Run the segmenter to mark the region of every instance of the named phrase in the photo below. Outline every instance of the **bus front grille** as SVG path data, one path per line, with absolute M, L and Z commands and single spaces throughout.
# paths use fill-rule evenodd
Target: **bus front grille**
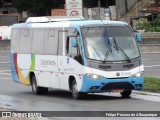
M 99 65 L 98 67 L 101 69 L 106 69 L 104 70 L 111 69 L 111 66 Z
M 127 82 L 115 82 L 117 83 L 112 82 L 110 83 L 108 83 L 101 88 L 100 90 L 108 90 L 119 89 L 130 90 L 134 89 L 134 87 L 131 83 Z

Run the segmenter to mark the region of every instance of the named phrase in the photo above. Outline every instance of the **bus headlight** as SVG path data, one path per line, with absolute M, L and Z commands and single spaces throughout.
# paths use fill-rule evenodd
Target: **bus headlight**
M 95 79 L 102 79 L 104 77 L 94 74 L 87 74 L 86 73 L 87 77 Z
M 139 77 L 142 75 L 143 75 L 144 72 L 141 72 L 134 74 L 132 77 L 138 78 Z

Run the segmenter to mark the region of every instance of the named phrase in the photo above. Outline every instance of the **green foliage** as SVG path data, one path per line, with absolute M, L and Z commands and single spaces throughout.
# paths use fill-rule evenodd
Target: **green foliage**
M 51 5 L 48 3 L 52 1 L 49 0 L 15 0 L 13 5 L 17 8 L 19 12 L 26 11 L 27 11 L 34 14 L 38 16 L 45 15 L 46 11 L 46 8 L 47 10 L 49 5 Z
M 160 26 L 160 14 L 158 14 L 156 20 L 154 21 L 156 25 Z
M 157 17 L 154 22 L 155 26 L 155 30 L 156 32 L 160 32 L 160 14 L 158 14 Z
M 30 12 L 35 13 L 37 15 L 42 15 L 46 13 L 47 5 L 48 5 L 47 2 L 48 4 L 47 0 L 31 0 L 32 2 L 31 7 L 30 5 L 31 9 L 30 7 Z
M 14 0 L 0 0 L 0 7 L 4 5 L 9 3 L 13 3 Z
M 30 3 L 31 5 L 30 0 L 15 0 L 13 6 L 14 4 L 14 7 L 18 9 L 19 12 L 26 11 L 28 11 L 30 8 Z
M 154 30 L 153 29 L 150 23 L 151 22 L 146 21 L 148 20 L 142 19 L 141 19 L 136 26 L 136 30 L 145 30 L 145 32 L 149 32 Z
M 151 23 L 145 19 L 140 19 L 137 25 L 136 26 L 136 30 L 144 30 L 146 32 L 160 32 L 160 14 L 158 14 L 156 19 Z
M 144 84 L 144 90 L 143 88 L 144 91 L 155 92 L 160 92 L 160 78 L 150 77 L 145 77 Z

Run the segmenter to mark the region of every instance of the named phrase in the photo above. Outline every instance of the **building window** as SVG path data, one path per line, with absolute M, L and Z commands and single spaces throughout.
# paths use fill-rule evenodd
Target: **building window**
M 3 14 L 9 14 L 9 12 L 7 11 L 3 11 Z

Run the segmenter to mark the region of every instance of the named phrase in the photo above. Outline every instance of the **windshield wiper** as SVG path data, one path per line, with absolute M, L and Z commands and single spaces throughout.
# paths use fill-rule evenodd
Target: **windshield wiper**
M 107 47 L 108 48 L 106 52 L 105 51 L 105 56 L 103 62 L 104 64 L 106 62 L 109 52 L 109 48 Z M 111 54 L 112 52 L 111 45 L 109 39 L 108 40 L 108 45 L 110 46 Z
M 131 60 L 129 57 L 124 51 L 117 43 L 114 37 L 113 37 L 115 45 L 116 45 L 116 49 L 118 53 L 118 49 L 124 54 L 127 59 L 127 60 L 130 64 Z
M 113 40 L 114 38 L 114 44 L 116 45 L 116 49 L 118 53 L 118 46 L 116 41 L 114 37 Z
M 105 56 L 103 62 L 104 63 L 106 63 L 107 58 L 109 53 L 109 49 L 107 49 L 106 53 L 105 51 Z
M 110 47 L 111 52 L 112 54 L 112 50 L 110 40 L 108 38 L 108 44 Z

